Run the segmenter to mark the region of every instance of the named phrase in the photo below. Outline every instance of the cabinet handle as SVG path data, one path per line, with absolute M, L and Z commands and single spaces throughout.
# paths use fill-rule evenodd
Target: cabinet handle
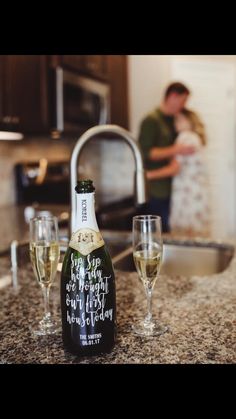
M 2 119 L 3 122 L 6 123 L 10 123 L 11 121 L 11 116 L 4 116 Z
M 2 122 L 8 124 L 12 123 L 13 124 L 18 124 L 20 120 L 20 118 L 16 116 L 5 116 L 2 118 Z

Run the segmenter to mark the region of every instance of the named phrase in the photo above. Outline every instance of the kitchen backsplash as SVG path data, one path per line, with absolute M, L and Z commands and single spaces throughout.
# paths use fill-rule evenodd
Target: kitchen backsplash
M 128 146 L 121 141 L 113 139 L 109 140 L 93 140 L 86 145 L 81 154 L 79 172 L 82 177 L 91 177 L 94 181 L 97 192 L 101 195 L 107 196 L 111 195 L 114 200 L 133 194 L 134 170 L 134 165 L 132 153 Z M 74 146 L 73 142 L 64 140 L 62 141 L 56 141 L 45 138 L 35 138 L 18 142 L 0 142 L 0 207 L 14 204 L 16 200 L 14 170 L 14 165 L 19 162 L 24 162 L 37 161 L 41 158 L 46 158 L 50 161 L 69 161 L 72 150 Z

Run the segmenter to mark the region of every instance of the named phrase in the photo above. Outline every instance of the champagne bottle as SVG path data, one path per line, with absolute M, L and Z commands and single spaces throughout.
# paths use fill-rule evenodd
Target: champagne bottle
M 99 230 L 96 219 L 94 201 L 94 194 L 95 189 L 91 180 L 79 181 L 75 189 L 77 193 L 77 226 L 73 233 L 63 261 L 61 280 L 61 301 L 62 323 L 62 336 L 65 349 L 74 354 L 81 355 L 89 355 L 110 352 L 115 344 L 116 328 L 116 311 L 115 278 L 111 258 Z

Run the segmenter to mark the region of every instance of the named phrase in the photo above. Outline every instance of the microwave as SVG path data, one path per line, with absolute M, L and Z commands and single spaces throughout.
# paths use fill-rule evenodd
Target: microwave
M 51 69 L 50 83 L 51 89 L 50 106 L 51 134 L 52 138 L 69 137 L 78 137 L 83 134 L 86 130 L 96 125 L 105 124 L 110 124 L 110 88 L 109 84 L 80 75 L 72 71 L 66 70 L 58 66 L 56 69 Z

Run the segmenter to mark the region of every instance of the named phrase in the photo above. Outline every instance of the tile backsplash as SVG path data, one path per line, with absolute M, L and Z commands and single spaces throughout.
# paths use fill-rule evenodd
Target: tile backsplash
M 110 139 L 100 140 L 91 140 L 84 148 L 81 154 L 79 169 L 80 177 L 91 177 L 94 181 L 98 193 L 107 197 L 112 197 L 107 200 L 118 199 L 133 194 L 134 189 L 133 185 L 134 179 L 134 163 L 132 153 L 128 146 L 119 140 Z M 54 140 L 47 138 L 42 137 L 24 140 L 20 142 L 0 142 L 0 207 L 16 203 L 14 169 L 15 163 L 24 162 L 37 161 L 41 158 L 46 158 L 50 161 L 69 161 L 75 142 L 67 140 Z

